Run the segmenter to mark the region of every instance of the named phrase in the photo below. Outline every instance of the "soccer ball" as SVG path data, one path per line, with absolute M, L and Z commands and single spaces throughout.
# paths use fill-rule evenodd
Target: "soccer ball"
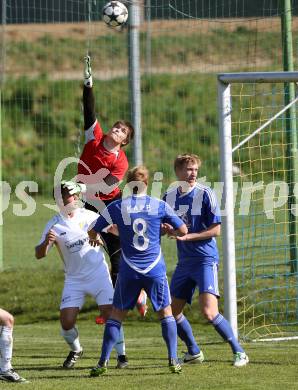
M 127 21 L 128 15 L 128 11 L 125 5 L 122 3 L 118 1 L 109 1 L 103 8 L 103 19 L 106 24 L 111 27 L 115 28 L 123 26 L 126 21 Z

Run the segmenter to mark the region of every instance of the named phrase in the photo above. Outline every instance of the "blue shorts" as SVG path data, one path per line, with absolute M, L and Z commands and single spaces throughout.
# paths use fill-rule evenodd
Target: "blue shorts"
M 134 308 L 142 288 L 145 290 L 152 304 L 154 311 L 158 311 L 170 305 L 171 301 L 167 277 L 165 273 L 163 275 L 155 277 L 141 274 L 127 266 L 125 272 L 120 271 L 118 274 L 115 289 L 113 301 L 113 306 L 121 310 L 130 310 Z
M 173 275 L 172 278 L 170 287 L 171 295 L 176 298 L 185 300 L 191 305 L 193 295 L 197 286 L 199 289 L 199 293 L 209 293 L 219 297 L 218 280 L 218 263 L 215 262 L 211 263 L 206 263 L 197 261 L 199 262 L 195 265 L 189 265 L 186 263 L 178 263 Z

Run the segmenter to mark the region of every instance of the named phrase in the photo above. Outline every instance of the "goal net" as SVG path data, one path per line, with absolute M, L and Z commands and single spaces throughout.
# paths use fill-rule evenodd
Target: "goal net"
M 229 186 L 233 185 L 234 200 L 231 192 L 225 194 L 226 213 L 231 209 L 233 216 L 223 216 L 225 227 L 224 257 L 227 265 L 226 278 L 227 288 L 234 291 L 226 291 L 226 296 L 235 302 L 224 302 L 235 328 L 238 320 L 238 331 L 241 338 L 248 340 L 260 340 L 268 338 L 297 336 L 298 310 L 298 292 L 297 199 L 298 192 L 297 175 L 297 159 L 296 110 L 297 98 L 290 96 L 289 84 L 282 81 L 298 81 L 296 72 L 258 74 L 250 73 L 223 75 L 219 75 L 219 100 L 221 120 L 220 132 L 222 149 L 222 179 L 228 182 L 226 190 L 230 191 Z M 235 269 L 232 267 L 235 258 Z

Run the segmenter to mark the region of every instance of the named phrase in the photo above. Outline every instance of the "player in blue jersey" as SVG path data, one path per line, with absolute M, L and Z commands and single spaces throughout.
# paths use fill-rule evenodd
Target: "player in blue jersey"
M 186 303 L 190 304 L 196 287 L 199 289 L 199 304 L 203 315 L 214 327 L 221 337 L 229 343 L 234 354 L 234 366 L 239 367 L 245 366 L 249 360 L 243 349 L 239 344 L 228 321 L 218 312 L 218 300 L 219 296 L 218 285 L 218 272 L 219 256 L 215 238 L 220 235 L 221 219 L 215 195 L 209 187 L 197 183 L 197 176 L 201 163 L 198 156 L 191 154 L 178 155 L 174 164 L 175 173 L 179 181 L 177 186 L 166 193 L 164 199 L 175 211 L 186 224 L 189 233 L 181 237 L 177 236 L 177 242 L 178 262 L 172 278 L 170 287 L 172 298 L 172 311 L 177 323 L 178 336 L 184 341 L 188 349 L 183 359 L 184 363 L 204 362 L 204 355 L 195 341 L 190 324 L 183 314 L 183 310 Z M 165 232 L 173 236 L 169 227 Z
M 146 195 L 148 180 L 148 172 L 145 167 L 139 166 L 129 171 L 127 180 L 128 186 L 131 190 L 131 194 L 121 200 L 116 200 L 108 206 L 97 220 L 95 225 L 89 233 L 91 243 L 96 239 L 96 235 L 109 225 L 116 224 L 118 230 L 122 249 L 120 266 L 114 294 L 112 314 L 106 324 L 100 360 L 97 366 L 91 370 L 90 375 L 95 376 L 101 375 L 107 371 L 107 365 L 111 351 L 118 337 L 121 324 L 129 310 L 133 309 L 136 304 L 139 294 L 143 287 L 151 301 L 154 311 L 156 311 L 161 322 L 162 334 L 167 346 L 170 372 L 178 373 L 182 370 L 177 359 L 177 329 L 170 305 L 171 302 L 166 273 L 166 268 L 160 244 L 161 224 L 169 224 L 177 236 L 181 236 L 187 233 L 187 229 L 184 223 L 164 201 Z

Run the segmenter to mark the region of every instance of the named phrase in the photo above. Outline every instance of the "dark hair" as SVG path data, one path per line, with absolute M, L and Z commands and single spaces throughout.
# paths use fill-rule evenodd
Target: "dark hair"
M 129 133 L 127 137 L 126 142 L 122 144 L 123 146 L 129 144 L 132 139 L 133 139 L 134 135 L 134 128 L 132 124 L 128 121 L 123 120 L 119 120 L 115 122 L 112 127 L 115 127 L 122 126 L 128 129 L 129 131 Z
M 195 164 L 197 164 L 199 169 L 201 166 L 201 161 L 200 157 L 194 154 L 189 154 L 185 153 L 187 154 L 178 155 L 175 160 L 174 162 L 174 166 L 175 172 L 177 168 L 181 168 L 186 164 L 190 163 Z
M 65 184 L 61 184 L 59 190 L 59 185 L 53 188 L 53 192 L 52 192 L 54 200 L 55 198 L 55 192 L 60 190 L 61 196 L 63 197 L 65 195 L 69 195 L 69 190 L 63 185 Z

